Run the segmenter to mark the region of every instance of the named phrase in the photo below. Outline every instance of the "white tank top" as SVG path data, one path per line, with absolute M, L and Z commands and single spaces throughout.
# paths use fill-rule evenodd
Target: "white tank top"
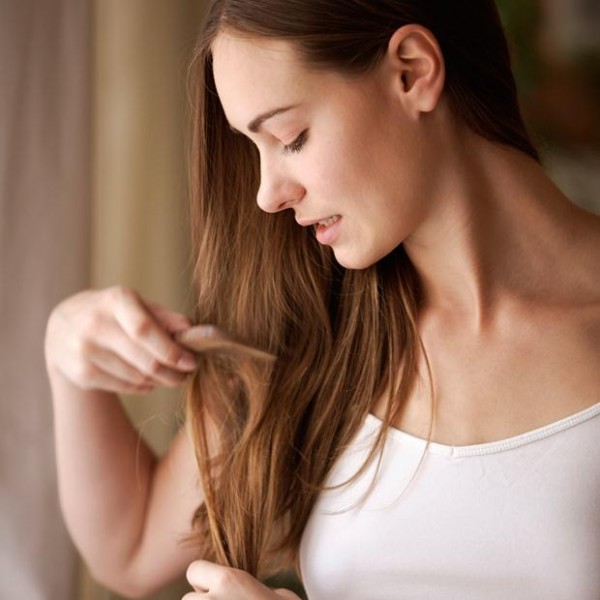
M 388 435 L 375 488 L 361 508 L 355 506 L 373 479 L 377 458 L 356 484 L 320 494 L 303 535 L 300 550 L 300 565 L 303 582 L 310 600 L 600 600 L 600 403 L 550 425 L 502 441 L 468 446 L 450 446 L 431 442 L 424 454 L 426 441 L 393 428 Z M 329 474 L 328 485 L 340 483 L 356 472 L 366 456 L 382 421 L 370 414 L 356 437 Z M 404 495 L 397 501 L 422 457 L 421 468 Z

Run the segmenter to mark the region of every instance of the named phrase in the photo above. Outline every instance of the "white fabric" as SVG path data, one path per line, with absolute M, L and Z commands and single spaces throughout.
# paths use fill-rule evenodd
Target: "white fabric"
M 354 506 L 368 488 L 375 472 L 375 464 L 353 485 L 322 493 L 304 532 L 300 553 L 303 581 L 310 600 L 535 600 L 599 600 L 600 588 L 600 403 L 564 419 L 527 433 L 498 442 L 456 447 L 432 443 L 424 454 L 426 441 L 393 428 L 385 445 L 380 473 L 373 491 L 361 508 Z M 358 435 L 331 472 L 328 484 L 340 483 L 353 474 L 362 463 L 382 422 L 369 414 Z M 403 497 L 399 498 L 423 455 L 422 467 Z

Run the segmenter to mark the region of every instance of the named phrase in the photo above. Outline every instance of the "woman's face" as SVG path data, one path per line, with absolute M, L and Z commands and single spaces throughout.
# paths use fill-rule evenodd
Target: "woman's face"
M 261 180 L 256 202 L 268 213 L 292 209 L 299 225 L 312 227 L 319 242 L 331 246 L 338 262 L 346 268 L 361 269 L 373 264 L 403 242 L 424 216 L 426 192 L 430 178 L 422 165 L 418 123 L 397 99 L 397 83 L 383 61 L 371 74 L 351 78 L 331 71 L 310 71 L 300 63 L 289 44 L 280 40 L 252 39 L 221 32 L 213 45 L 214 72 L 217 90 L 226 116 L 231 126 L 251 139 L 259 149 Z

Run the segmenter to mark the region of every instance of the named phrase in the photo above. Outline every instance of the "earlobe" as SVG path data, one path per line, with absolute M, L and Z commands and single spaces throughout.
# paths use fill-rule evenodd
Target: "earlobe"
M 398 85 L 398 92 L 403 103 L 417 113 L 430 112 L 434 110 L 438 103 L 444 86 L 445 74 L 443 55 L 435 36 L 427 29 L 419 25 L 410 24 L 402 27 L 395 31 L 388 44 L 387 59 L 392 67 L 393 75 Z

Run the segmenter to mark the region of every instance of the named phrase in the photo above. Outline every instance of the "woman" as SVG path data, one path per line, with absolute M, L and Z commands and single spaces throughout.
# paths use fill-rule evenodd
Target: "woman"
M 437 1 L 219 0 L 213 3 L 193 63 L 198 77 L 192 213 L 197 299 L 195 322 L 212 326 L 193 330 L 187 317 L 143 301 L 133 290 L 85 291 L 59 305 L 49 320 L 46 351 L 55 407 L 60 492 L 66 520 L 77 545 L 97 578 L 130 597 L 148 594 L 185 570 L 195 590 L 184 598 L 278 598 L 292 593 L 271 590 L 254 579 L 284 560 L 297 567 L 311 600 L 369 598 L 597 598 L 599 594 L 600 407 L 600 218 L 572 204 L 545 175 L 521 119 L 504 35 L 493 0 L 453 3 Z M 158 461 L 144 445 L 136 456 L 137 435 L 122 412 L 115 392 L 146 392 L 156 385 L 180 385 L 190 374 L 186 431 L 180 432 L 166 456 Z M 231 337 L 261 352 L 240 352 Z M 199 359 L 189 353 L 201 335 Z M 201 484 L 195 485 L 196 457 Z

